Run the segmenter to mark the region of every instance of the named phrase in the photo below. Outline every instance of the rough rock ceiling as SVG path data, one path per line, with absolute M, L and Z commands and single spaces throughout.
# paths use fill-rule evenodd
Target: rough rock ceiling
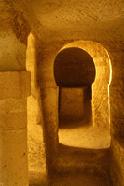
M 94 0 L 96 1 L 90 0 L 50 0 L 8 0 L 9 3 L 12 9 L 23 13 L 23 14 L 31 26 L 32 30 L 37 34 L 39 38 L 45 42 L 49 41 L 62 40 L 70 40 L 81 39 L 85 40 L 104 41 L 124 41 L 124 0 Z

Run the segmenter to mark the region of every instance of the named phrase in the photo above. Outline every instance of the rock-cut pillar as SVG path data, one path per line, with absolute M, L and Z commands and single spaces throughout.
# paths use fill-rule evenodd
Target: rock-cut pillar
M 54 60 L 57 53 L 59 47 L 55 47 L 55 49 L 53 45 L 51 45 L 51 47 L 46 46 L 46 48 L 39 51 L 39 55 L 41 58 L 42 59 L 38 58 L 38 61 L 41 61 L 38 72 L 39 72 L 40 85 L 41 103 L 42 110 L 43 114 L 43 119 L 44 133 L 44 137 L 46 152 L 46 164 L 48 172 L 49 173 L 54 170 L 57 164 L 57 157 L 59 141 L 58 136 L 58 88 L 56 85 L 54 75 Z M 42 53 L 40 53 L 41 52 L 42 50 Z
M 111 167 L 110 171 L 112 180 L 113 182 L 113 186 L 123 186 L 124 184 L 124 167 L 123 169 L 124 161 L 124 62 L 123 64 L 124 55 L 123 51 L 119 50 L 113 51 L 111 51 L 112 67 L 112 82 L 110 86 L 110 109 L 111 133 Z

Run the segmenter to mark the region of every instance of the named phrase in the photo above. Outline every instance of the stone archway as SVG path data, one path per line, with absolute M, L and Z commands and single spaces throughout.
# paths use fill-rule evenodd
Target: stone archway
M 55 59 L 55 63 L 60 60 L 56 60 L 58 55 L 60 54 L 65 50 L 73 48 L 78 48 L 79 50 L 86 51 L 93 59 L 96 71 L 96 75 L 95 80 L 92 87 L 92 120 L 93 130 L 96 130 L 95 134 L 93 131 L 93 135 L 95 135 L 99 138 L 99 134 L 101 139 L 95 147 L 92 142 L 88 142 L 88 146 L 90 149 L 90 143 L 92 148 L 102 148 L 109 147 L 110 145 L 110 114 L 109 95 L 109 87 L 111 80 L 111 68 L 109 56 L 106 50 L 101 44 L 93 42 L 87 41 L 78 41 L 76 42 L 70 43 L 64 46 L 58 53 L 58 54 Z M 65 142 L 66 140 L 63 141 L 65 131 L 63 129 L 63 132 L 59 132 L 59 138 L 60 142 Z M 87 146 L 86 145 L 87 141 L 86 143 L 82 143 L 86 148 Z M 71 140 L 71 136 L 68 132 L 67 136 L 69 135 Z M 76 137 L 74 141 L 78 141 Z M 57 84 L 59 84 L 57 81 L 56 79 Z

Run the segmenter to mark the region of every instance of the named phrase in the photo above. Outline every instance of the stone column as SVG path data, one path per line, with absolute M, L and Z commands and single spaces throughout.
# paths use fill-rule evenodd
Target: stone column
M 41 90 L 41 98 L 43 114 L 44 128 L 44 135 L 46 151 L 46 159 L 48 173 L 51 169 L 55 168 L 56 164 L 57 155 L 58 147 L 58 98 L 57 93 L 58 95 L 57 87 L 42 87 Z
M 27 149 L 27 97 L 30 93 L 30 73 L 29 73 L 25 71 L 11 71 L 7 72 L 0 72 L 0 184 L 4 186 L 28 186 L 28 170 Z
M 43 114 L 44 132 L 44 137 L 46 152 L 46 164 L 48 172 L 48 174 L 51 170 L 51 169 L 55 168 L 57 159 L 58 147 L 59 140 L 58 137 L 58 88 L 56 85 L 54 77 L 54 60 L 56 55 L 59 50 L 58 47 L 54 47 L 54 45 L 52 43 L 51 46 L 44 46 L 44 48 L 41 48 L 39 52 L 38 59 L 36 60 L 41 61 L 38 70 L 40 71 L 38 71 L 40 82 L 41 101 L 41 105 Z M 41 60 L 40 58 L 41 56 Z
M 110 109 L 111 137 L 112 138 L 111 143 L 111 166 L 110 170 L 111 176 L 113 182 L 113 186 L 123 186 L 124 184 L 124 167 L 123 169 L 124 161 L 124 60 L 124 52 L 120 50 L 112 51 L 111 51 L 112 71 L 112 81 L 110 87 Z
M 124 61 L 123 63 L 124 57 L 124 53 L 121 51 L 113 51 L 111 52 L 112 70 L 112 81 L 110 85 L 110 108 L 111 126 L 111 135 L 113 136 L 120 137 L 124 137 L 124 102 Z

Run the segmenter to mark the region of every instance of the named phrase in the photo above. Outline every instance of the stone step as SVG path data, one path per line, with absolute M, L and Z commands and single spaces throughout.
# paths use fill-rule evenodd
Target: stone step
M 110 158 L 109 153 L 109 148 L 103 149 L 88 149 L 73 147 L 68 146 L 60 144 L 59 147 L 59 153 L 54 165 L 56 165 L 55 168 L 57 171 L 58 172 L 85 172 L 95 174 L 102 174 L 108 175 L 109 169 Z
M 81 174 L 77 172 L 75 175 L 75 173 L 73 174 L 71 173 L 67 174 L 57 174 L 52 176 L 48 183 L 49 186 L 111 186 L 110 180 L 103 176 L 96 176 L 89 174 Z

